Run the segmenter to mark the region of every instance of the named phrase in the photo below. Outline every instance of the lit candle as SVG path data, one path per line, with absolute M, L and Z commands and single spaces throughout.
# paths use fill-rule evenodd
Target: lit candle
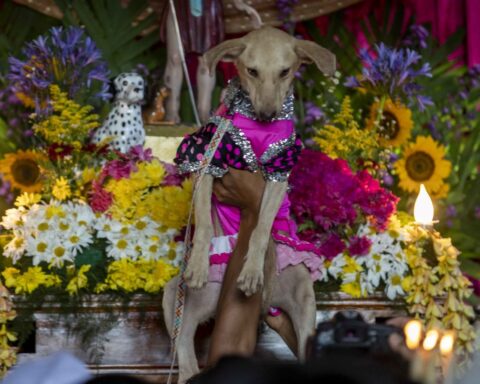
M 437 382 L 436 368 L 437 362 L 437 348 L 439 337 L 439 333 L 436 329 L 432 329 L 427 332 L 424 340 L 422 345 L 426 355 L 425 362 L 424 380 L 423 382 L 427 384 L 433 384 Z
M 455 334 L 453 330 L 445 332 L 440 341 L 439 347 L 442 358 L 442 371 L 444 379 L 444 384 L 449 384 L 453 383 L 455 363 L 455 354 L 453 353 L 453 349 L 455 341 Z
M 419 193 L 415 202 L 414 209 L 414 217 L 416 222 L 421 225 L 426 226 L 432 226 L 433 224 L 434 210 L 433 203 L 424 185 L 425 184 L 421 184 Z
M 418 320 L 411 320 L 404 326 L 404 332 L 406 340 L 407 347 L 412 350 L 413 350 L 419 347 L 422 335 L 422 323 Z
M 404 327 L 404 331 L 406 344 L 408 348 L 414 352 L 414 354 L 410 364 L 410 376 L 412 381 L 419 382 L 423 381 L 424 365 L 424 360 L 425 355 L 424 351 L 419 348 L 421 342 L 422 336 L 422 323 L 418 320 L 410 320 Z

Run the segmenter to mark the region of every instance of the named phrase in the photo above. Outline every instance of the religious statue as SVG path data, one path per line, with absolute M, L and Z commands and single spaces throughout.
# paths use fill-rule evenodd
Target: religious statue
M 164 75 L 164 83 L 171 91 L 166 104 L 166 121 L 179 122 L 180 94 L 184 75 L 182 68 L 179 37 L 174 23 L 178 22 L 178 28 L 181 40 L 185 53 L 195 53 L 201 55 L 214 46 L 222 42 L 225 34 L 224 29 L 223 8 L 221 0 L 178 0 L 174 2 L 177 19 L 175 21 L 169 3 L 167 3 L 162 14 L 161 25 L 161 38 L 167 45 L 167 63 Z M 197 72 L 197 105 L 200 120 L 203 124 L 209 117 L 211 106 L 211 97 L 215 82 L 215 74 L 210 74 L 204 60 L 200 56 Z M 234 0 L 234 4 L 237 9 L 246 13 L 250 16 L 253 28 L 259 28 L 262 23 L 259 15 L 255 9 L 242 0 Z

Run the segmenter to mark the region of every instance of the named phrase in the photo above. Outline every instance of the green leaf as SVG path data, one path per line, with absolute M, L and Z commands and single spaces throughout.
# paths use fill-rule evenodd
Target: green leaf
M 102 263 L 105 261 L 104 253 L 104 249 L 97 248 L 93 245 L 86 249 L 76 256 L 75 261 L 75 265 L 77 268 L 83 265 L 92 265 L 93 267 Z

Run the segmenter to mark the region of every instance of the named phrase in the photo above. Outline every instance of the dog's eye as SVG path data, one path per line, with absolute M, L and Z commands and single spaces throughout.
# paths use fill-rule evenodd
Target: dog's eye
M 258 75 L 258 71 L 255 69 L 251 68 L 247 68 L 247 71 L 249 75 L 253 77 L 257 77 Z
M 125 86 L 129 83 L 125 80 L 122 82 L 123 86 Z
M 287 69 L 283 69 L 280 73 L 280 77 L 283 78 L 285 77 L 289 74 L 290 70 L 288 67 Z

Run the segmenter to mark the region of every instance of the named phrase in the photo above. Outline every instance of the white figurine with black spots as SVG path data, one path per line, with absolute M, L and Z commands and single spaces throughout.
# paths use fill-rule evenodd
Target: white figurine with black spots
M 116 94 L 113 107 L 103 125 L 95 132 L 92 141 L 97 144 L 110 137 L 109 146 L 114 149 L 126 154 L 133 146 L 144 145 L 145 139 L 145 133 L 143 125 L 141 109 L 141 104 L 144 98 L 144 80 L 138 73 L 123 73 L 115 78 L 114 83 Z

